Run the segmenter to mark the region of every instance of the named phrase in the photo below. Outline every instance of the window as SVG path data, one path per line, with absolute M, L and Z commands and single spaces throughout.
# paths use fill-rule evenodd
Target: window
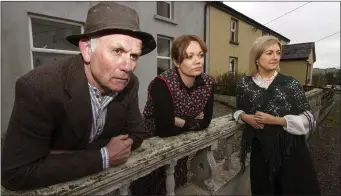
M 231 73 L 235 73 L 237 68 L 238 58 L 234 57 L 230 57 L 229 59 L 229 63 L 228 72 Z
M 233 43 L 238 43 L 238 21 L 234 19 L 231 19 L 231 25 L 230 23 L 231 29 L 231 40 L 229 40 Z
M 312 65 L 308 62 L 310 61 L 306 61 L 307 65 L 307 69 L 306 73 L 307 75 L 306 76 L 306 80 L 305 85 L 310 84 L 311 73 Z
M 160 74 L 166 70 L 170 68 L 171 64 L 170 50 L 171 46 L 172 39 L 167 37 L 158 35 L 157 38 L 157 74 Z
M 79 34 L 83 32 L 83 25 L 81 24 L 65 21 L 39 16 L 33 15 L 29 15 L 30 46 L 32 54 L 32 68 L 35 68 L 39 66 L 44 65 L 55 62 L 60 59 L 68 57 L 75 54 L 79 54 L 79 48 L 75 46 L 68 42 L 65 38 L 72 34 Z
M 157 15 L 167 18 L 172 19 L 173 15 L 172 17 L 172 2 L 168 1 L 157 1 Z

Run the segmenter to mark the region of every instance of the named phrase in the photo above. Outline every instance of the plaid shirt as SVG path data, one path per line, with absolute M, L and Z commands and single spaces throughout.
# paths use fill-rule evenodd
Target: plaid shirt
M 89 143 L 93 142 L 95 140 L 102 134 L 105 123 L 106 116 L 107 112 L 107 107 L 110 102 L 117 96 L 117 92 L 111 92 L 110 94 L 106 95 L 103 96 L 97 88 L 88 83 L 89 90 L 90 94 L 93 118 L 90 137 L 89 139 Z M 102 147 L 100 151 L 102 156 L 103 164 L 103 169 L 109 168 L 109 160 L 108 151 L 106 147 Z

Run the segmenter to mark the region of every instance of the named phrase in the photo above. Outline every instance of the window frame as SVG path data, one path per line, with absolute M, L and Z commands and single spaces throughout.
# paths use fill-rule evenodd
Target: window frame
M 30 51 L 31 65 L 31 69 L 34 69 L 33 54 L 33 52 L 49 53 L 60 54 L 78 54 L 81 52 L 79 51 L 64 50 L 56 49 L 38 48 L 34 47 L 33 42 L 33 35 L 32 22 L 32 18 L 40 19 L 42 20 L 55 22 L 72 25 L 79 26 L 80 26 L 82 34 L 84 31 L 84 24 L 75 22 L 72 22 L 66 19 L 58 19 L 47 16 L 38 15 L 31 13 L 29 13 L 28 16 L 29 37 Z
M 160 59 L 164 59 L 169 60 L 169 65 L 168 69 L 172 67 L 171 51 L 171 47 L 173 40 L 173 38 L 163 35 L 157 34 L 157 41 L 159 38 L 164 39 L 169 41 L 169 57 L 163 56 L 159 56 L 158 51 L 157 54 L 157 60 Z M 157 67 L 158 69 L 158 64 Z
M 229 57 L 228 72 L 228 73 L 232 73 L 235 74 L 236 72 L 236 71 L 238 64 L 238 57 L 230 56 Z M 230 71 L 231 60 L 234 60 L 235 62 L 235 63 L 232 68 L 232 71 Z
M 310 81 L 312 73 L 311 74 L 312 71 L 313 66 L 312 65 L 307 59 L 306 63 L 307 63 L 306 78 L 305 85 L 309 85 L 308 84 L 312 82 Z
M 156 15 L 158 16 L 172 20 L 173 20 L 173 2 L 171 1 L 160 1 L 158 2 L 163 2 L 169 4 L 169 10 L 170 16 L 169 18 L 165 16 L 159 15 L 158 12 L 157 5 L 158 1 L 156 1 Z
M 230 43 L 237 44 L 238 44 L 238 37 L 239 29 L 238 31 L 239 26 L 238 24 L 238 20 L 234 18 L 231 18 L 230 25 Z M 231 24 L 235 23 L 235 29 L 232 28 L 233 25 Z M 234 34 L 234 36 L 231 35 Z

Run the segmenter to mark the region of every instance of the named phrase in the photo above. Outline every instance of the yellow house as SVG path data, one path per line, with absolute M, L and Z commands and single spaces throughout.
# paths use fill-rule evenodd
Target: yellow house
M 215 77 L 223 73 L 247 73 L 248 71 L 249 52 L 251 48 L 251 45 L 256 38 L 265 34 L 269 34 L 278 38 L 282 44 L 286 44 L 290 42 L 289 39 L 272 30 L 250 18 L 233 9 L 221 2 L 207 2 L 205 13 L 206 18 L 205 27 L 205 40 L 208 47 L 208 53 L 206 57 L 205 68 L 206 73 L 214 77 Z
M 292 76 L 299 81 L 301 85 L 312 85 L 313 65 L 316 60 L 315 49 L 315 42 L 307 42 L 309 43 L 304 43 L 285 45 L 282 50 L 282 55 L 280 65 L 280 72 L 286 75 Z

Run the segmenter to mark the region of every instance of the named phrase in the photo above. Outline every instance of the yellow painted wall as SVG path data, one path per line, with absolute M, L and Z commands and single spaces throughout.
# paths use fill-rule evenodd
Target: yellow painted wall
M 284 74 L 285 75 L 292 76 L 297 79 L 300 83 L 302 85 L 304 85 L 305 81 L 306 69 L 306 62 L 303 60 L 299 61 L 288 61 L 280 62 L 280 72 Z
M 253 26 L 216 8 L 210 6 L 209 25 L 209 70 L 209 74 L 214 77 L 220 74 L 228 72 L 229 57 L 238 57 L 238 62 L 237 69 L 238 73 L 248 73 L 248 68 L 249 54 L 251 47 L 251 45 L 255 39 L 262 35 L 262 31 L 258 29 L 255 31 Z M 238 20 L 238 39 L 239 45 L 237 45 L 230 43 L 230 26 L 231 18 Z M 286 44 L 283 40 L 282 43 Z
M 284 74 L 289 76 L 293 76 L 295 78 L 299 81 L 301 85 L 305 85 L 306 76 L 306 72 L 307 64 L 305 60 L 301 60 L 299 61 L 286 61 L 280 62 L 280 72 Z M 312 84 L 313 60 L 313 54 L 311 50 L 308 60 L 310 62 L 311 70 L 309 78 L 310 76 L 310 82 L 307 84 L 310 85 Z

